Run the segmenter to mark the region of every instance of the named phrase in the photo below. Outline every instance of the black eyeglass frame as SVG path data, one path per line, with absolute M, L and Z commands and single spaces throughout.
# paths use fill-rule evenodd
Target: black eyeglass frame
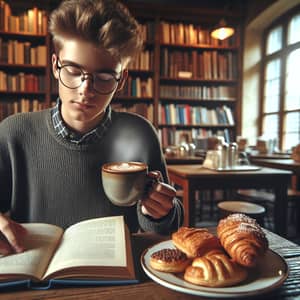
M 95 90 L 94 84 L 95 80 L 94 79 L 95 76 L 94 73 L 91 73 L 83 71 L 82 68 L 76 65 L 71 64 L 67 64 L 59 66 L 58 61 L 59 63 L 59 57 L 57 57 L 56 64 L 56 68 L 58 69 L 59 75 L 59 79 L 62 84 L 66 87 L 70 89 L 76 89 L 80 87 L 84 81 L 88 79 L 89 78 L 91 78 L 93 83 L 93 89 L 99 94 L 104 95 L 108 95 L 114 92 L 118 85 L 122 77 L 121 75 L 122 71 L 120 71 L 120 77 L 118 78 L 112 73 L 110 73 L 106 72 L 106 73 L 111 75 L 116 82 L 116 86 L 110 91 L 105 93 L 101 92 L 96 89 Z M 81 73 L 81 84 L 76 87 L 70 87 L 65 84 L 61 78 L 61 69 L 68 66 L 75 67 L 79 69 Z

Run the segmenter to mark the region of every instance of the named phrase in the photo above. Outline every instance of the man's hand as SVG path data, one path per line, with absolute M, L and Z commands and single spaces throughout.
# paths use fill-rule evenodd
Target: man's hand
M 8 217 L 2 214 L 0 214 L 0 254 L 5 255 L 22 252 L 26 249 L 25 248 L 22 242 L 23 242 L 23 238 L 26 233 L 26 229 L 21 225 L 15 222 Z
M 173 207 L 173 199 L 176 194 L 176 190 L 171 186 L 158 180 L 161 179 L 161 175 L 159 172 L 155 172 L 151 171 L 148 175 L 152 180 L 151 187 L 147 189 L 147 194 L 143 197 L 142 202 L 141 210 L 144 215 L 148 215 L 155 219 L 159 219 L 167 215 Z

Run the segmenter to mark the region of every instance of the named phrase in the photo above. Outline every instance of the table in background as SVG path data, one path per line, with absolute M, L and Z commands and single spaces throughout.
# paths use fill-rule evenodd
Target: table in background
M 198 156 L 165 156 L 166 162 L 168 164 L 202 164 L 204 160 L 204 157 Z
M 273 189 L 275 194 L 274 213 L 274 223 L 276 232 L 284 236 L 287 232 L 287 208 L 288 204 L 287 199 L 287 191 L 292 172 L 275 169 L 263 168 L 253 171 L 222 171 L 224 172 L 210 170 L 198 165 L 170 165 L 167 167 L 171 182 L 180 186 L 183 188 L 183 205 L 185 210 L 184 221 L 185 226 L 195 226 L 195 191 L 199 190 L 220 189 L 241 189 L 245 188 L 268 189 Z
M 292 188 L 299 190 L 300 190 L 300 162 L 297 162 L 292 159 L 263 159 L 259 158 L 259 159 L 255 158 L 251 158 L 251 163 L 260 166 L 285 170 L 292 171 L 295 176 L 294 178 L 294 182 L 292 184 Z
M 140 263 L 138 267 L 141 273 L 141 282 L 137 284 L 121 286 L 115 286 L 63 288 L 44 290 L 29 290 L 5 292 L 1 290 L 0 295 L 1 300 L 44 300 L 48 299 L 55 300 L 61 299 L 78 300 L 90 299 L 88 300 L 130 300 L 134 299 L 139 300 L 162 300 L 189 300 L 194 299 L 196 300 L 209 299 L 204 297 L 180 293 L 159 285 L 147 277 L 141 269 Z M 253 297 L 250 299 L 276 300 L 295 299 L 300 296 L 300 281 L 299 272 L 300 246 L 293 243 L 273 233 L 266 231 L 267 236 L 270 248 L 284 257 L 289 267 L 289 275 L 287 279 L 280 288 L 258 297 Z M 156 243 L 169 238 L 147 233 L 133 235 L 133 248 L 138 262 L 143 250 Z
M 274 153 L 268 154 L 269 153 L 264 154 L 260 153 L 262 154 L 251 154 L 249 155 L 250 159 L 250 160 L 255 159 L 282 159 L 280 160 L 287 159 L 291 159 L 291 155 L 289 154 L 278 154 Z

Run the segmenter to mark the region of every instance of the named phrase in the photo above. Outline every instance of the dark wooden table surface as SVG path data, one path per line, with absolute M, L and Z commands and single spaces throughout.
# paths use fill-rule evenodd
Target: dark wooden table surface
M 250 154 L 250 160 L 253 159 L 291 159 L 291 155 L 289 154 L 280 154 L 272 153 L 270 154 L 267 153 L 263 154 Z
M 268 159 L 266 158 L 262 159 L 258 159 L 252 158 L 250 162 L 256 165 L 279 169 L 292 171 L 293 172 L 299 176 L 300 176 L 300 162 L 297 162 L 292 159 Z
M 167 164 L 202 164 L 204 160 L 204 156 L 200 157 L 202 156 L 165 156 L 165 157 Z
M 252 158 L 250 162 L 256 165 L 266 167 L 279 169 L 284 170 L 288 170 L 292 172 L 294 176 L 293 177 L 292 188 L 298 190 L 300 190 L 300 162 L 297 162 L 292 159 L 260 159 Z
M 0 291 L 0 300 L 42 300 L 46 299 L 53 300 L 63 299 L 68 300 L 131 300 L 166 300 L 213 299 L 199 296 L 193 296 L 188 294 L 180 293 L 162 286 L 149 279 L 141 270 L 140 283 L 131 285 L 121 286 L 85 287 L 51 289 L 47 290 L 33 290 L 11 291 Z M 299 299 L 300 295 L 300 246 L 293 243 L 273 233 L 266 231 L 270 246 L 270 248 L 282 256 L 286 261 L 289 267 L 289 275 L 283 285 L 277 289 L 262 295 L 253 297 L 250 299 L 282 300 L 295 299 Z M 145 234 L 138 234 L 133 236 L 133 246 L 136 258 L 138 260 L 143 250 L 152 245 L 170 237 L 164 237 L 152 234 L 143 233 Z

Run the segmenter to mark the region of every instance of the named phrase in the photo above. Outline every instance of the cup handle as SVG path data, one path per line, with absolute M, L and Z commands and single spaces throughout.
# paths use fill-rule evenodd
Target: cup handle
M 162 181 L 163 177 L 162 179 L 162 175 L 160 171 L 151 171 L 147 174 L 148 178 L 149 178 L 153 181 Z
M 162 181 L 162 175 L 160 171 L 149 171 L 146 176 L 146 183 L 144 193 L 145 196 L 148 192 L 150 188 L 151 189 L 153 186 L 155 184 Z
M 164 189 L 164 194 L 166 194 L 173 198 L 174 197 L 176 196 L 176 189 L 168 184 L 163 182 L 163 178 L 161 172 L 159 171 L 150 171 L 147 175 L 147 181 L 145 189 L 145 195 L 148 193 L 149 189 L 154 188 L 158 191 L 160 191 L 164 186 L 168 188 L 166 189 Z

